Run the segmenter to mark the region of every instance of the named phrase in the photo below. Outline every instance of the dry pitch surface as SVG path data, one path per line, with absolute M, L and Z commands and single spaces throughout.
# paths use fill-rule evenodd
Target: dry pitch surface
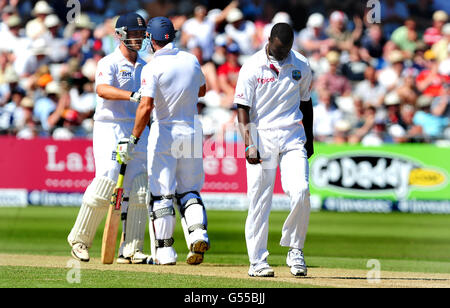
M 102 265 L 99 260 L 95 259 L 87 263 L 82 263 L 81 269 L 139 272 L 170 274 L 189 274 L 195 276 L 204 276 L 237 279 L 261 279 L 269 281 L 295 283 L 319 287 L 358 288 L 450 288 L 450 274 L 440 274 L 380 271 L 380 281 L 370 283 L 367 279 L 367 270 L 332 269 L 322 268 L 309 268 L 308 277 L 302 278 L 293 277 L 289 272 L 288 267 L 274 267 L 276 277 L 272 278 L 250 278 L 247 274 L 248 266 L 243 266 L 203 264 L 199 266 L 190 266 L 183 264 L 179 264 L 175 266 L 127 265 Z M 46 267 L 47 268 L 65 268 L 71 257 L 66 257 L 0 254 L 0 266 Z

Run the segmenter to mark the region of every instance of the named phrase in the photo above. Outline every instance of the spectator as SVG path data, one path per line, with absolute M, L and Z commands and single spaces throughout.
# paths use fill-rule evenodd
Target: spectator
M 426 137 L 435 139 L 441 137 L 443 134 L 444 130 L 450 122 L 448 117 L 438 117 L 432 114 L 431 110 L 431 106 L 433 98 L 434 97 L 423 95 L 417 99 L 417 105 L 418 111 L 414 114 L 413 121 L 414 124 L 420 126 Z
M 418 90 L 425 95 L 436 97 L 442 95 L 443 91 L 443 84 L 450 81 L 449 76 L 444 76 L 439 73 L 439 62 L 437 62 L 436 56 L 432 50 L 428 50 L 425 54 L 425 58 L 427 65 L 426 69 L 421 72 L 416 78 L 417 86 Z
M 399 125 L 401 121 L 400 109 L 401 101 L 400 96 L 399 96 L 396 91 L 388 93 L 385 97 L 384 102 L 384 108 L 385 108 L 387 112 L 386 117 L 386 123 L 389 127 L 393 125 Z
M 236 43 L 231 43 L 227 48 L 227 53 L 226 62 L 218 68 L 217 72 L 218 76 L 218 80 L 221 92 L 224 93 L 225 97 L 223 101 L 223 107 L 227 108 L 231 108 L 233 104 L 234 99 L 235 89 L 241 66 L 238 61 L 239 55 L 239 47 Z
M 379 107 L 382 105 L 384 97 L 386 93 L 386 89 L 379 83 L 376 77 L 376 71 L 374 67 L 369 66 L 365 69 L 364 76 L 364 80 L 358 83 L 355 88 L 355 94 L 362 99 L 364 103 L 375 107 Z
M 381 26 L 378 24 L 371 24 L 367 30 L 367 32 L 362 39 L 362 47 L 367 53 L 370 57 L 374 59 L 378 59 L 382 58 L 383 54 L 383 48 L 387 40 L 384 38 Z
M 329 26 L 326 30 L 326 34 L 327 34 L 329 38 L 333 39 L 336 44 L 337 48 L 342 51 L 349 51 L 356 41 L 361 37 L 363 28 L 363 24 L 361 18 L 355 16 L 354 20 L 355 28 L 352 32 L 347 29 L 348 17 L 344 12 L 340 11 L 334 11 L 330 16 L 330 22 Z
M 355 128 L 351 133 L 349 137 L 349 143 L 352 144 L 356 144 L 361 142 L 364 137 L 365 137 L 371 132 L 375 125 L 375 122 L 376 108 L 372 106 L 367 106 L 369 107 L 365 108 L 364 115 Z
M 307 23 L 306 28 L 300 31 L 297 42 L 298 42 L 298 49 L 304 51 L 307 56 L 314 56 L 319 57 L 325 56 L 328 51 L 332 48 L 335 47 L 336 43 L 333 39 L 329 39 L 324 30 L 325 24 L 325 20 L 322 14 L 318 13 L 314 13 L 309 16 Z
M 423 130 L 421 126 L 414 123 L 414 116 L 416 111 L 415 106 L 409 105 L 402 105 L 400 109 L 400 123 L 401 127 L 405 130 L 405 137 L 408 142 L 423 142 Z
M 410 18 L 405 21 L 404 25 L 396 29 L 392 34 L 391 39 L 401 51 L 403 51 L 406 58 L 411 58 L 414 53 L 417 46 L 418 35 L 416 29 L 416 22 Z
M 444 87 L 444 91 L 442 95 L 433 99 L 431 107 L 432 114 L 438 117 L 450 119 L 450 84 L 446 83 Z
M 62 37 L 61 32 L 60 34 L 61 22 L 56 14 L 51 14 L 46 17 L 44 23 L 48 31 L 41 36 L 45 39 L 48 49 L 52 51 L 49 55 L 51 62 L 60 63 L 67 59 L 68 54 L 68 50 L 67 46 L 68 44 L 68 40 Z
M 364 76 L 366 69 L 370 64 L 363 60 L 361 56 L 360 49 L 357 45 L 350 48 L 349 61 L 343 64 L 341 69 L 343 74 L 347 79 L 355 84 L 360 81 L 364 80 Z
M 25 96 L 25 92 L 18 88 L 12 90 L 11 95 L 11 101 L 2 108 L 0 124 L 0 130 L 15 134 L 19 128 L 23 125 L 24 121 L 24 113 L 20 104 L 22 100 Z
M 35 73 L 40 67 L 46 65 L 50 63 L 50 58 L 48 57 L 49 51 L 45 39 L 41 38 L 34 41 L 33 42 L 30 50 L 25 52 L 17 57 L 14 64 L 14 68 L 20 77 L 25 78 L 29 77 Z
M 450 23 L 446 23 L 443 27 L 442 29 L 442 33 L 443 37 L 432 46 L 432 50 L 435 54 L 438 61 L 441 62 L 448 58 L 450 54 L 449 52 L 450 40 Z
M 333 139 L 333 135 L 335 131 L 336 124 L 341 120 L 343 116 L 341 111 L 333 104 L 331 94 L 326 89 L 319 91 L 319 97 L 318 104 L 314 108 L 314 118 L 313 129 L 314 135 L 316 140 L 322 142 L 331 142 Z
M 442 39 L 442 29 L 444 25 L 448 20 L 448 14 L 444 11 L 438 10 L 440 11 L 436 11 L 433 15 L 433 23 L 432 27 L 426 29 L 424 35 L 424 42 L 429 46 L 431 46 L 436 43 L 441 39 Z
M 244 20 L 244 14 L 237 8 L 233 8 L 228 14 L 226 20 L 228 24 L 225 27 L 225 33 L 230 41 L 232 41 L 238 44 L 241 54 L 246 56 L 250 56 L 255 52 L 257 47 L 255 27 L 254 23 L 248 20 Z
M 13 15 L 8 18 L 6 23 L 7 29 L 6 28 L 0 32 L 0 49 L 3 50 L 12 51 L 16 58 L 19 58 L 23 54 L 27 52 L 33 42 L 28 38 L 21 35 L 22 24 L 22 20 L 18 15 Z
M 61 89 L 59 84 L 55 82 L 51 82 L 46 86 L 45 90 L 46 96 L 43 97 L 37 100 L 35 104 L 34 113 L 35 118 L 39 121 L 44 134 L 47 135 L 50 133 L 50 129 L 53 127 L 54 123 L 49 121 L 50 114 L 53 114 L 56 109 L 57 104 L 60 98 L 61 93 Z
M 388 54 L 389 65 L 378 73 L 378 82 L 388 91 L 393 90 L 398 84 L 402 75 L 404 67 L 404 57 L 401 51 L 397 50 L 394 50 Z
M 53 10 L 46 1 L 38 1 L 34 7 L 33 12 L 32 10 L 32 15 L 36 17 L 36 18 L 30 21 L 26 25 L 26 34 L 28 38 L 34 40 L 42 36 L 47 32 L 47 28 L 45 25 L 45 21 L 46 17 L 54 12 Z
M 231 9 L 236 8 L 238 4 L 237 1 L 232 1 L 219 15 L 208 17 L 206 7 L 202 5 L 195 7 L 194 13 L 194 17 L 187 20 L 182 27 L 181 46 L 187 46 L 190 40 L 194 40 L 201 47 L 203 55 L 203 60 L 206 62 L 210 61 L 214 52 L 214 36 L 217 25 L 223 22 L 226 18 Z
M 36 124 L 33 117 L 33 112 L 34 104 L 32 98 L 26 97 L 22 99 L 20 106 L 22 111 L 22 121 L 17 127 L 17 138 L 24 139 L 31 139 L 37 137 L 38 135 Z
M 317 87 L 318 91 L 325 90 L 329 90 L 332 96 L 349 96 L 352 90 L 351 85 L 347 78 L 343 76 L 338 72 L 338 68 L 340 61 L 340 54 L 335 51 L 331 51 L 327 54 L 327 58 L 329 65 L 329 71 L 318 78 L 317 83 Z
M 420 93 L 417 88 L 416 83 L 416 78 L 418 71 L 413 68 L 409 68 L 404 70 L 401 83 L 399 85 L 396 90 L 397 94 L 398 94 L 400 99 L 403 103 L 408 104 L 414 105 Z
M 101 41 L 93 37 L 93 32 L 95 25 L 87 14 L 81 14 L 77 22 L 73 24 L 75 28 L 73 30 L 69 44 L 69 56 L 80 60 L 82 64 L 88 59 L 93 57 L 94 51 L 101 49 Z

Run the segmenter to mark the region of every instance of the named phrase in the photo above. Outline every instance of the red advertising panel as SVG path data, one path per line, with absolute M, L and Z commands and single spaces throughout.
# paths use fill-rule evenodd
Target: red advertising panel
M 7 189 L 16 188 L 32 190 L 70 193 L 75 192 L 82 193 L 93 179 L 95 172 L 95 167 L 92 149 L 92 141 L 83 139 L 66 141 L 47 139 L 22 140 L 8 137 L 0 137 L 0 147 L 4 150 L 0 160 L 0 169 L 4 175 L 0 179 L 0 188 Z M 204 168 L 206 176 L 203 192 L 212 193 L 238 193 L 245 194 L 247 189 L 244 144 L 228 143 L 218 145 L 212 141 L 206 141 L 204 145 Z M 278 175 L 275 189 L 275 193 L 282 193 L 280 182 Z

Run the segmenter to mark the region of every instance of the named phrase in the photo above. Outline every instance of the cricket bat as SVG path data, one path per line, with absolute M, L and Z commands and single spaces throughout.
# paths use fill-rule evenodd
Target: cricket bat
M 117 234 L 121 218 L 121 207 L 123 199 L 123 187 L 124 177 L 126 169 L 127 164 L 122 164 L 118 178 L 116 187 L 113 193 L 105 225 L 103 236 L 101 256 L 101 260 L 102 264 L 112 264 L 114 260 L 115 256 L 115 251 L 117 239 Z

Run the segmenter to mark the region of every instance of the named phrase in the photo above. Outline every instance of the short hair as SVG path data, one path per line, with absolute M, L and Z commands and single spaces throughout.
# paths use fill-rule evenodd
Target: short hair
M 276 38 L 280 40 L 283 45 L 287 45 L 291 43 L 294 39 L 294 33 L 292 28 L 289 24 L 285 23 L 278 23 L 273 26 L 273 27 L 271 31 L 270 38 L 271 41 Z

